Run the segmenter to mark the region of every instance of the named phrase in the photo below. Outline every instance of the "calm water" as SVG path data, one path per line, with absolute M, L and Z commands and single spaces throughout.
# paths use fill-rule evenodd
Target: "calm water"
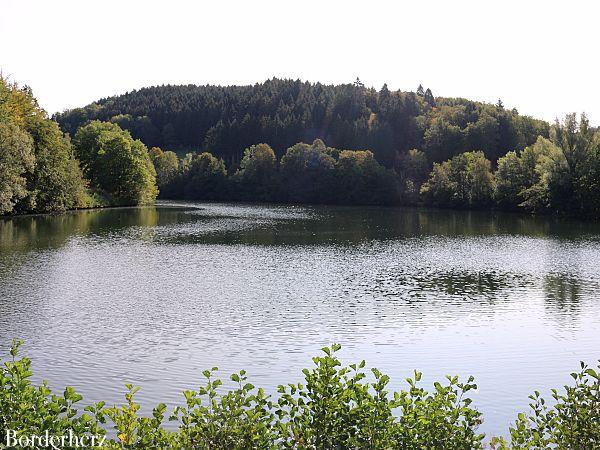
M 25 353 L 33 359 L 35 372 L 57 389 L 73 384 L 89 400 L 120 401 L 125 381 L 141 385 L 140 399 L 146 408 L 160 401 L 179 403 L 183 389 L 197 387 L 202 369 L 219 366 L 225 374 L 245 368 L 254 382 L 272 390 L 279 382 L 297 381 L 320 347 L 335 342 L 343 344 L 342 357 L 347 363 L 363 359 L 390 375 L 394 389 L 405 386 L 403 379 L 419 368 L 427 385 L 446 374 L 475 375 L 480 388 L 472 398 L 485 415 L 484 432 L 500 434 L 527 404 L 527 395 L 536 388 L 544 391 L 569 381 L 569 374 L 582 359 L 594 363 L 600 356 L 600 227 L 593 224 L 512 215 L 391 208 L 350 208 L 164 203 L 154 208 L 78 212 L 55 217 L 25 217 L 0 221 L 0 353 L 5 354 L 13 337 L 25 339 Z

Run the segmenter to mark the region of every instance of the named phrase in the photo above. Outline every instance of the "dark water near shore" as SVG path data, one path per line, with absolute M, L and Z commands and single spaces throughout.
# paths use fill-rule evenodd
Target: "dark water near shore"
M 139 398 L 146 408 L 161 401 L 173 404 L 182 401 L 181 390 L 198 386 L 202 369 L 219 366 L 224 375 L 245 368 L 254 383 L 271 389 L 279 383 L 297 381 L 320 347 L 335 342 L 343 344 L 342 357 L 347 363 L 364 359 L 392 377 L 392 388 L 405 387 L 403 380 L 416 368 L 423 371 L 426 385 L 446 374 L 474 375 L 480 387 L 472 397 L 485 416 L 483 431 L 499 435 L 528 403 L 527 394 L 566 383 L 581 359 L 593 363 L 600 358 L 600 228 L 597 224 L 516 215 L 398 208 L 314 207 L 165 203 L 149 208 L 77 212 L 54 217 L 24 217 L 0 220 L 0 352 L 5 355 L 13 336 L 26 340 L 24 352 L 33 359 L 36 377 L 47 379 L 53 388 L 62 389 L 67 384 L 75 386 L 89 401 L 121 401 L 125 381 L 143 386 Z

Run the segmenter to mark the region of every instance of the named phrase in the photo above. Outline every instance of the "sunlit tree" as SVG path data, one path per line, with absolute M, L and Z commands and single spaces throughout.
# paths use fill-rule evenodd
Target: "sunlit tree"
M 74 139 L 74 146 L 86 176 L 90 181 L 92 187 L 107 197 L 111 203 L 125 205 L 146 204 L 151 202 L 156 198 L 158 191 L 156 184 L 156 172 L 153 165 L 146 147 L 141 141 L 133 139 L 129 132 L 122 130 L 117 124 L 106 122 L 94 121 L 79 129 Z
M 491 164 L 481 151 L 462 153 L 443 163 L 435 163 L 429 178 L 422 186 L 421 193 L 425 201 L 433 205 L 449 207 L 479 207 L 488 206 L 492 203 L 494 190 L 494 177 L 491 171 Z
M 12 213 L 16 203 L 27 196 L 27 182 L 26 175 L 32 172 L 34 167 L 35 161 L 33 141 L 29 134 L 24 131 L 14 124 L 0 122 L 0 214 Z
M 242 198 L 263 201 L 273 199 L 278 193 L 276 192 L 278 179 L 276 156 L 272 148 L 267 144 L 257 144 L 246 149 L 237 174 L 240 184 L 241 194 Z

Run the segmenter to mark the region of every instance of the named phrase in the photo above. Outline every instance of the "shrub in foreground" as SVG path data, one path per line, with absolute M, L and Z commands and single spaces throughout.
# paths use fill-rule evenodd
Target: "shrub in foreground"
M 500 449 L 528 449 L 533 450 L 555 448 L 559 449 L 588 450 L 600 448 L 600 364 L 597 371 L 581 362 L 581 370 L 570 374 L 575 384 L 571 386 L 564 386 L 563 391 L 552 389 L 552 407 L 537 390 L 531 396 L 530 410 L 528 414 L 520 413 L 515 423 L 510 429 L 510 443 L 503 439 L 494 439 L 492 445 Z
M 48 429 L 51 435 L 62 435 L 71 430 L 78 435 L 116 436 L 105 440 L 103 447 L 120 449 L 317 449 L 384 448 L 418 449 L 423 448 L 480 449 L 483 436 L 475 431 L 481 421 L 480 413 L 470 407 L 470 400 L 464 395 L 475 387 L 471 379 L 466 383 L 460 383 L 457 378 L 449 378 L 445 384 L 436 383 L 434 390 L 430 392 L 419 386 L 420 372 L 408 379 L 409 390 L 390 394 L 386 389 L 390 378 L 373 368 L 369 378 L 364 370 L 365 362 L 344 367 L 335 354 L 339 346 L 323 349 L 323 356 L 313 358 L 314 368 L 304 370 L 304 383 L 279 386 L 277 395 L 273 397 L 248 382 L 244 370 L 230 377 L 238 387 L 223 394 L 218 393 L 223 382 L 214 377 L 216 368 L 204 372 L 205 382 L 198 390 L 184 392 L 185 403 L 168 415 L 166 406 L 162 403 L 154 409 L 151 417 L 142 417 L 134 397 L 138 389 L 128 384 L 124 405 L 108 407 L 104 402 L 86 407 L 82 413 L 74 406 L 83 399 L 71 388 L 67 388 L 62 396 L 54 395 L 45 383 L 36 388 L 31 382 L 31 364 L 28 358 L 17 358 L 19 343 L 11 349 L 11 355 L 0 372 L 0 433 L 5 436 L 7 430 L 17 430 L 20 436 L 41 435 Z M 177 431 L 168 431 L 163 426 L 166 419 L 177 422 Z
M 336 355 L 340 347 L 323 348 L 323 355 L 313 358 L 314 367 L 303 370 L 304 383 L 280 385 L 274 397 L 248 382 L 245 371 L 230 375 L 236 387 L 223 393 L 221 381 L 215 377 L 216 368 L 204 372 L 205 382 L 198 390 L 183 392 L 184 402 L 169 414 L 164 404 L 157 405 L 149 417 L 142 416 L 135 395 L 139 388 L 128 385 L 124 405 L 108 406 L 102 402 L 78 410 L 76 406 L 83 398 L 68 386 L 62 395 L 53 394 L 46 384 L 35 386 L 31 383 L 31 361 L 17 356 L 20 343 L 15 342 L 0 372 L 0 433 L 4 438 L 8 430 L 16 430 L 18 436 L 43 435 L 47 430 L 52 437 L 72 434 L 79 436 L 99 436 L 100 448 L 115 449 L 457 449 L 481 449 L 484 445 L 484 435 L 476 432 L 482 421 L 481 414 L 472 407 L 468 392 L 476 387 L 471 376 L 464 384 L 455 377 L 448 377 L 445 383 L 435 383 L 431 392 L 420 386 L 420 372 L 407 379 L 408 390 L 388 393 L 389 377 L 374 369 L 367 375 L 364 361 L 344 367 Z M 510 432 L 510 442 L 495 438 L 490 445 L 495 448 L 541 449 L 546 448 L 584 449 L 599 448 L 599 377 L 596 371 L 582 365 L 582 372 L 573 375 L 577 384 L 565 388 L 564 394 L 553 391 L 557 406 L 550 408 L 537 392 L 533 397 L 533 412 L 528 416 L 521 414 Z M 165 428 L 166 421 L 176 422 L 175 427 Z

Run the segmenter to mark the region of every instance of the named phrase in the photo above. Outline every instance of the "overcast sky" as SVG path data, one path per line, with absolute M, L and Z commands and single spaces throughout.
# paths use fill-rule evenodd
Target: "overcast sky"
M 6 77 L 32 87 L 42 106 L 51 113 L 145 86 L 160 84 L 251 84 L 274 76 L 330 83 L 352 82 L 357 76 L 367 85 L 379 89 L 386 81 L 391 89 L 414 90 L 421 83 L 436 95 L 463 97 L 495 103 L 500 97 L 506 106 L 549 121 L 570 111 L 586 111 L 594 124 L 600 124 L 600 65 L 598 61 L 600 1 L 462 1 L 341 1 L 321 0 L 233 1 L 37 0 L 0 0 L 0 67 Z

